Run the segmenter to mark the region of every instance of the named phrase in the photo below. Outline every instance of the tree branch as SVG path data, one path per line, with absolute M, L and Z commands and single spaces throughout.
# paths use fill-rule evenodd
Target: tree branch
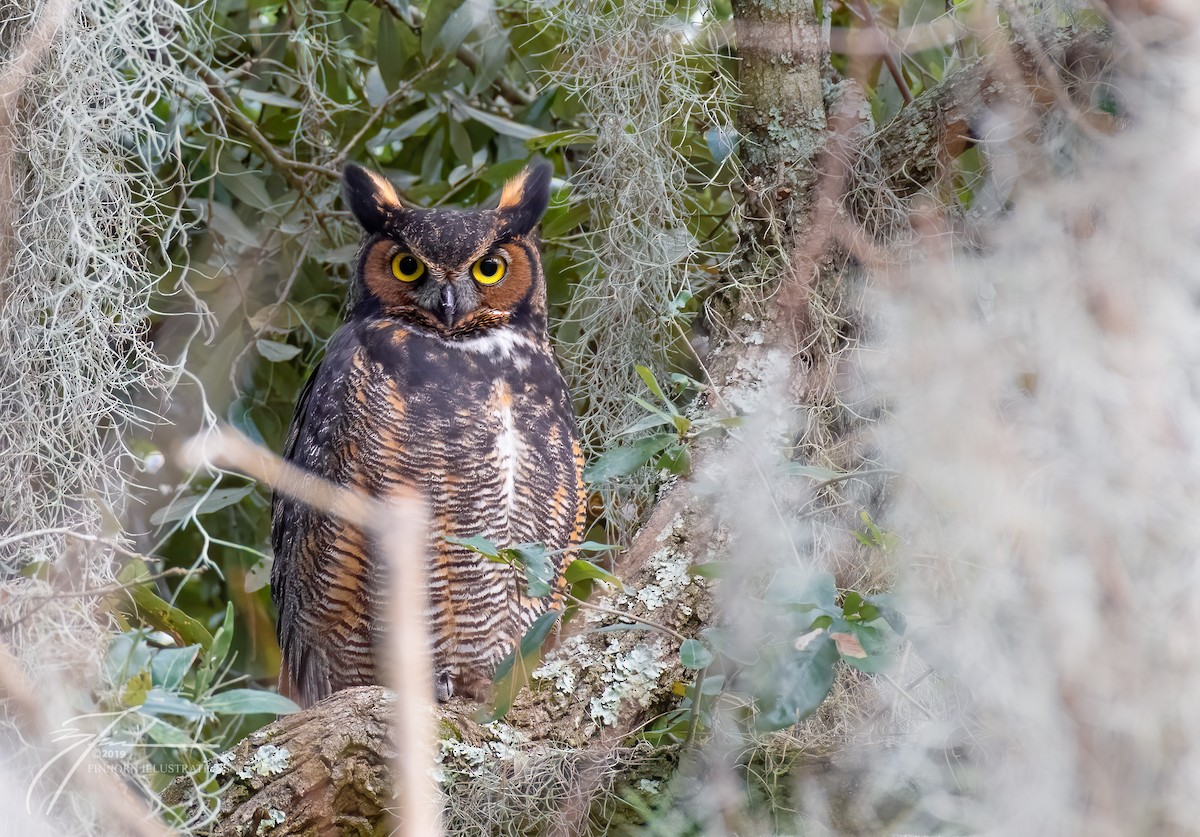
M 225 115 L 241 133 L 254 145 L 261 155 L 287 179 L 290 185 L 302 194 L 307 191 L 307 185 L 297 172 L 318 173 L 338 180 L 341 173 L 334 169 L 285 157 L 272 142 L 263 135 L 255 123 L 246 116 L 225 89 L 223 80 L 210 68 L 189 53 L 188 60 L 215 100 L 223 106 Z
M 1109 33 L 1093 29 L 1070 28 L 1058 31 L 1047 45 L 1031 40 L 1018 40 L 1011 43 L 1007 62 L 995 56 L 980 58 L 948 76 L 899 113 L 894 121 L 877 133 L 870 143 L 879 159 L 886 189 L 904 199 L 937 181 L 947 169 L 949 162 L 972 146 L 979 123 L 988 108 L 1005 101 L 1028 102 L 1031 97 L 1036 104 L 1066 104 L 1087 127 L 1093 117 L 1076 109 L 1073 102 L 1062 102 L 1063 95 L 1078 99 L 1077 91 L 1098 77 L 1110 62 L 1111 42 Z

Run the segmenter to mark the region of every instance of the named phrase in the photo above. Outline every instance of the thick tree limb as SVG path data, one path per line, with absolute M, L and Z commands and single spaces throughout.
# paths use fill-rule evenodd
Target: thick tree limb
M 901 111 L 894 121 L 874 136 L 869 146 L 877 155 L 885 179 L 883 186 L 897 197 L 907 198 L 936 181 L 946 172 L 950 161 L 965 151 L 976 140 L 981 120 L 988 109 L 1003 103 L 1066 106 L 1086 127 L 1107 117 L 1086 113 L 1086 92 L 1111 62 L 1112 43 L 1107 32 L 1091 29 L 1061 29 L 1048 44 L 1018 40 L 1011 43 L 1008 49 L 973 61 L 953 73 Z

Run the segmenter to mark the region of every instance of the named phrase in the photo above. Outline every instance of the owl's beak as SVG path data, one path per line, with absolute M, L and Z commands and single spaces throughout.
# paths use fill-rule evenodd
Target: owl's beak
M 447 328 L 451 327 L 454 323 L 456 311 L 456 300 L 453 287 L 449 282 L 442 286 L 441 295 L 441 307 L 443 320 Z

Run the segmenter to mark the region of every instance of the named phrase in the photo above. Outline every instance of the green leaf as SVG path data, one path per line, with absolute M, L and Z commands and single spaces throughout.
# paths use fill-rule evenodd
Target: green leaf
M 550 552 L 542 543 L 525 543 L 499 550 L 502 557 L 509 557 L 514 565 L 520 567 L 524 572 L 528 588 L 528 595 L 535 598 L 543 597 L 551 593 L 551 583 L 554 579 L 555 571 Z
M 507 32 L 497 26 L 481 38 L 477 48 L 480 58 L 469 92 L 470 96 L 474 97 L 484 92 L 502 73 L 509 57 L 510 45 Z
M 231 402 L 227 410 L 227 417 L 231 425 L 240 431 L 253 441 L 266 448 L 267 444 L 252 416 L 251 411 L 254 406 L 253 398 L 248 395 L 244 395 Z
M 178 499 L 168 506 L 155 512 L 149 521 L 155 526 L 184 519 L 194 515 L 202 515 L 217 511 L 239 502 L 254 491 L 254 484 L 229 488 L 217 488 L 203 494 L 193 495 Z
M 459 163 L 469 167 L 472 166 L 473 151 L 470 137 L 461 123 L 451 116 L 448 122 L 450 145 Z
M 152 686 L 152 677 L 148 671 L 143 670 L 137 673 L 127 681 L 121 692 L 121 699 L 124 704 L 131 707 L 143 705 Z
M 196 693 L 200 694 L 206 691 L 211 684 L 216 671 L 223 665 L 230 648 L 234 631 L 234 610 L 233 601 L 227 602 L 223 621 L 215 633 L 207 655 L 196 676 Z
M 252 171 L 244 171 L 236 174 L 228 172 L 223 172 L 217 175 L 217 180 L 236 198 L 246 204 L 258 210 L 268 210 L 275 204 L 267 191 L 263 177 L 260 173 Z
M 699 690 L 700 696 L 711 696 L 719 694 L 725 683 L 726 678 L 724 674 L 708 675 L 701 681 Z
M 673 418 L 660 413 L 656 413 L 644 417 L 633 423 L 624 429 L 619 431 L 618 435 L 635 435 L 651 429 L 663 426 L 674 426 Z
M 521 159 L 514 159 L 487 166 L 480 174 L 480 179 L 492 187 L 499 188 L 523 169 L 527 163 Z
M 685 668 L 696 670 L 705 668 L 713 662 L 714 656 L 710 650 L 701 642 L 695 639 L 687 639 L 680 646 L 680 657 L 681 663 Z
M 650 402 L 638 396 L 630 396 L 630 400 L 634 403 L 640 406 L 648 412 L 665 419 L 674 425 L 675 414 L 672 412 L 667 412 L 656 406 Z M 670 405 L 672 409 L 674 405 Z
M 466 38 L 474 28 L 476 19 L 475 2 L 464 2 L 448 16 L 435 34 L 432 44 L 432 49 L 426 50 L 427 54 L 433 54 L 437 52 L 447 54 L 456 52 Z M 425 31 L 422 35 L 423 47 L 425 40 Z
M 230 600 L 227 604 L 224 618 L 214 637 L 210 652 L 210 657 L 218 666 L 222 664 L 231 645 L 234 629 L 234 604 Z
M 798 651 L 789 645 L 777 647 L 774 658 L 757 666 L 760 686 L 757 692 L 759 711 L 755 719 L 755 727 L 765 731 L 782 729 L 793 725 L 814 711 L 823 701 L 832 687 L 839 655 L 833 640 L 825 632 Z
M 384 144 L 399 141 L 406 139 L 431 122 L 442 112 L 440 107 L 429 107 L 410 117 L 396 127 L 384 133 L 380 140 Z
M 493 560 L 502 560 L 501 550 L 491 541 L 481 536 L 474 536 L 466 538 L 460 538 L 447 536 L 443 539 L 449 543 L 465 547 L 469 550 Z
M 837 591 L 835 581 L 831 573 L 811 571 L 795 567 L 788 567 L 777 572 L 764 593 L 764 598 L 767 602 L 778 604 L 797 605 L 799 611 L 816 610 L 831 616 L 841 616 L 841 609 L 836 605 Z
M 242 688 L 227 691 L 212 696 L 203 701 L 203 707 L 212 713 L 226 715 L 267 714 L 290 714 L 300 711 L 300 707 L 288 698 L 276 693 L 253 689 Z
M 516 122 L 503 116 L 486 112 L 462 103 L 461 109 L 473 120 L 482 124 L 499 134 L 526 141 L 541 137 L 544 133 L 541 129 Z
M 537 618 L 523 637 L 518 647 L 501 661 L 496 670 L 493 681 L 497 686 L 490 711 L 481 714 L 478 719 L 482 724 L 502 719 L 506 715 L 519 691 L 528 683 L 531 673 L 536 669 L 541 657 L 541 649 L 562 612 L 558 610 L 551 610 Z
M 565 571 L 565 577 L 567 582 L 572 585 L 584 580 L 598 580 L 612 585 L 621 590 L 625 590 L 624 586 L 618 577 L 591 562 L 581 558 L 577 558 L 568 565 Z
M 549 151 L 568 146 L 593 146 L 597 140 L 597 135 L 592 132 L 575 129 L 564 130 L 544 133 L 538 137 L 528 139 L 525 143 L 526 148 L 532 151 Z
M 267 360 L 273 362 L 280 362 L 292 359 L 302 351 L 300 347 L 281 342 L 259 338 L 256 342 L 256 348 L 259 354 Z
M 585 469 L 584 476 L 587 481 L 594 484 L 630 474 L 647 463 L 664 449 L 679 439 L 675 433 L 654 435 L 639 440 L 632 445 L 619 447 L 606 451 Z
M 575 230 L 591 218 L 591 208 L 585 202 L 572 204 L 561 210 L 553 206 L 542 221 L 542 239 L 553 239 L 571 232 Z
M 456 9 L 462 4 L 461 0 L 443 0 L 443 2 L 434 3 L 429 6 L 423 23 L 420 28 L 422 54 L 427 57 L 433 57 L 437 42 L 437 37 L 441 29 Z
M 237 94 L 241 99 L 288 109 L 303 109 L 303 103 L 297 99 L 274 92 L 253 90 L 249 88 L 241 88 Z
M 248 593 L 252 593 L 267 587 L 270 583 L 273 561 L 268 557 L 261 557 L 246 571 L 243 584 L 243 590 Z
M 589 552 L 598 552 L 618 550 L 622 548 L 619 544 L 613 544 L 603 543 L 589 540 L 581 543 L 578 547 L 579 550 Z
M 263 246 L 260 237 L 246 226 L 238 215 L 229 207 L 219 202 L 213 201 L 200 204 L 206 211 L 208 229 L 219 239 L 225 243 L 239 245 L 245 249 L 259 249 Z
M 394 91 L 402 80 L 404 68 L 409 56 L 406 52 L 397 24 L 390 13 L 385 12 L 380 18 L 376 44 L 376 63 L 382 80 L 389 91 Z
M 192 720 L 206 719 L 210 715 L 205 709 L 175 693 L 159 688 L 154 688 L 147 693 L 144 701 L 141 705 L 141 712 L 150 715 L 158 716 L 167 715 L 176 716 Z
M 666 396 L 654 377 L 653 372 L 646 366 L 636 365 L 635 370 L 651 392 L 673 410 L 673 405 Z
M 146 729 L 147 736 L 155 743 L 162 746 L 180 749 L 187 749 L 195 746 L 192 734 L 160 719 L 156 718 Z
M 723 627 L 709 627 L 702 629 L 701 634 L 717 653 L 737 664 L 744 666 L 754 665 L 758 659 L 758 648 L 742 640 L 729 628 Z
M 876 594 L 871 596 L 864 597 L 865 601 L 871 604 L 878 610 L 879 614 L 898 635 L 903 636 L 907 629 L 906 619 L 901 612 L 896 609 L 893 603 L 895 598 L 890 594 Z
M 233 154 L 232 146 L 227 146 L 219 155 L 217 162 L 217 179 L 237 199 L 258 210 L 267 210 L 274 206 L 275 202 L 270 196 L 266 187 L 267 178 L 261 171 L 249 168 Z
M 133 630 L 115 636 L 109 644 L 104 661 L 104 670 L 108 682 L 114 686 L 124 683 L 132 676 L 148 668 L 152 658 L 152 652 L 145 640 L 145 630 Z
M 863 596 L 855 591 L 847 591 L 844 595 L 842 607 L 843 614 L 848 621 L 871 622 L 880 617 L 880 611 L 875 605 L 865 600 Z
M 843 662 L 857 669 L 869 673 L 877 673 L 892 665 L 894 647 L 877 628 L 857 622 L 846 622 L 844 631 L 854 636 L 866 657 L 842 653 Z M 838 634 L 837 628 L 842 627 L 835 623 L 832 632 Z
M 167 648 L 158 650 L 154 655 L 151 664 L 151 675 L 153 685 L 169 690 L 177 689 L 195 660 L 200 649 L 200 645 L 193 645 L 181 648 Z
M 118 573 L 117 579 L 133 608 L 126 606 L 122 609 L 156 629 L 170 633 L 181 640 L 181 645 L 197 644 L 208 650 L 212 645 L 212 636 L 200 622 L 160 598 L 148 580 L 142 581 L 150 574 L 142 561 L 133 561 Z
M 668 448 L 662 455 L 658 461 L 658 467 L 663 468 L 676 475 L 685 476 L 690 473 L 690 452 L 688 446 L 682 442 Z

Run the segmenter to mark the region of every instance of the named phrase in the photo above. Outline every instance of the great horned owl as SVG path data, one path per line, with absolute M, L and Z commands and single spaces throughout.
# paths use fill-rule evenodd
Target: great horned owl
M 344 171 L 343 198 L 365 230 L 354 279 L 356 303 L 300 395 L 286 442 L 285 459 L 332 482 L 383 498 L 403 486 L 422 493 L 430 509 L 428 618 L 438 700 L 459 694 L 477 700 L 486 695 L 495 667 L 539 615 L 562 604 L 562 571 L 580 540 L 584 521 L 582 458 L 571 402 L 548 341 L 545 280 L 534 231 L 549 202 L 550 165 L 533 164 L 504 187 L 497 209 L 476 211 L 405 209 L 388 180 L 353 164 Z M 274 497 L 272 596 L 278 610 L 277 632 L 282 651 L 281 688 L 305 707 L 339 689 L 378 682 L 374 651 L 381 638 L 382 566 L 369 537 L 346 522 L 278 494 Z M 531 541 L 547 545 L 556 562 L 554 593 L 543 599 L 530 598 L 516 569 L 490 561 L 444 538 L 480 535 L 503 547 Z

